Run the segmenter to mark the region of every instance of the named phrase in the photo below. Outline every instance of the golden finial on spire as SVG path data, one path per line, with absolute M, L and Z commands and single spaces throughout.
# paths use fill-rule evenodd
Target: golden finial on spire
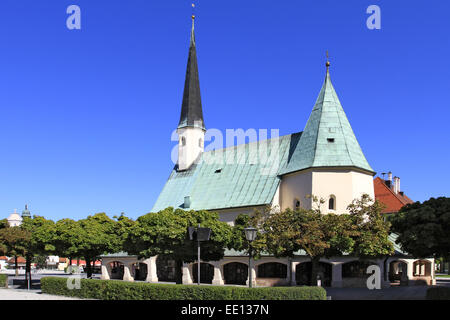
M 195 5 L 196 4 L 192 3 L 192 20 L 196 19 L 195 18 L 195 13 L 194 15 L 195 11 Z
M 327 60 L 326 64 L 327 70 L 330 66 L 329 57 L 329 53 L 327 49 L 326 52 L 326 56 Z

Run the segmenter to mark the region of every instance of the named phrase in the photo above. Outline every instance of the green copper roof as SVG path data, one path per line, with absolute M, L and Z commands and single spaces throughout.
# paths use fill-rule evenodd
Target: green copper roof
M 266 205 L 271 203 L 280 182 L 279 171 L 286 164 L 292 144 L 296 143 L 301 134 L 298 133 L 271 139 L 203 153 L 199 162 L 191 166 L 187 171 L 178 172 L 175 167 L 154 206 L 152 212 L 160 211 L 170 206 L 176 208 L 184 208 L 184 199 L 189 195 L 191 203 L 188 209 L 197 210 L 205 210 L 262 205 Z M 267 154 L 266 159 L 260 154 Z
M 31 213 L 28 209 L 28 205 L 25 205 L 25 210 L 22 211 L 22 215 L 23 219 L 25 217 L 31 217 Z
M 285 174 L 313 167 L 356 167 L 374 173 L 367 161 L 362 151 L 331 82 L 328 67 L 327 72 L 323 86 L 298 144 L 295 148 L 288 164 L 280 173 Z

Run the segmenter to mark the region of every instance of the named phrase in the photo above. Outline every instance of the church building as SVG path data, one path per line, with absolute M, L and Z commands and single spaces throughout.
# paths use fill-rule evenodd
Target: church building
M 301 207 L 308 209 L 314 206 L 311 195 L 324 199 L 325 203 L 321 209 L 323 213 L 346 213 L 348 204 L 367 193 L 374 200 L 374 171 L 368 162 L 354 133 L 331 81 L 330 62 L 326 62 L 325 79 L 304 130 L 287 135 L 205 152 L 205 134 L 207 129 L 202 107 L 193 17 L 189 53 L 181 112 L 177 129 L 178 137 L 178 160 L 151 211 L 155 213 L 168 207 L 190 210 L 207 210 L 219 213 L 220 220 L 232 225 L 239 214 L 251 214 L 256 210 L 269 206 L 277 210 L 293 209 Z M 320 260 L 320 276 L 322 285 L 335 287 L 352 286 L 366 287 L 367 276 L 365 272 L 368 265 L 377 264 L 382 272 L 382 286 L 389 286 L 396 279 L 422 280 L 431 284 L 434 278 L 434 261 L 430 259 L 417 261 L 395 245 L 396 252 L 394 256 L 362 263 L 356 257 L 346 256 Z M 255 286 L 294 285 L 306 285 L 310 284 L 311 268 L 310 260 L 303 251 L 292 259 L 281 259 L 265 255 L 253 263 L 252 278 Z M 124 253 L 103 256 L 102 279 L 111 279 L 113 266 L 123 279 L 132 281 L 136 270 L 144 268 L 146 273 L 145 280 L 150 282 L 171 281 L 171 264 L 166 261 L 164 266 L 158 263 L 155 257 L 140 262 Z M 222 285 L 227 284 L 248 285 L 248 253 L 226 250 L 224 260 L 201 263 L 201 282 Z M 197 282 L 197 269 L 194 264 L 184 264 L 183 269 L 183 284 L 189 284 Z M 123 265 L 123 269 L 117 269 L 118 263 Z

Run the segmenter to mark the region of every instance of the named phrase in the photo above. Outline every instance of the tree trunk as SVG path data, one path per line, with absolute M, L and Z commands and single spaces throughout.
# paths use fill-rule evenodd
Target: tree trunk
M 176 283 L 178 284 L 182 284 L 182 280 L 183 274 L 182 270 L 183 264 L 183 262 L 184 261 L 176 259 L 178 260 L 175 260 L 175 275 Z
M 320 257 L 314 257 L 316 258 L 311 258 L 311 286 L 317 286 L 317 283 L 318 269 Z M 325 279 L 321 279 L 323 283 L 323 281 Z
M 15 261 L 15 276 L 18 276 L 19 275 L 18 264 L 18 257 L 16 256 L 14 257 Z
M 28 284 L 28 280 L 31 288 L 31 280 L 32 282 L 31 275 L 31 264 L 32 256 L 30 255 L 26 255 L 26 260 L 25 275 L 26 285 Z
M 91 259 L 89 257 L 85 257 L 86 265 L 86 269 L 85 271 L 87 275 L 87 278 L 90 278 L 92 276 L 91 263 Z
M 77 259 L 77 264 L 78 268 L 80 264 L 80 259 L 78 257 Z
M 444 261 L 448 262 L 447 263 L 447 272 L 449 276 L 450 274 L 450 257 L 447 257 Z

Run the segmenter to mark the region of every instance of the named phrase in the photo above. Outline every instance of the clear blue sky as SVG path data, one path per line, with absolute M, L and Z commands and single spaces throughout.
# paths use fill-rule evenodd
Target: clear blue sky
M 28 203 L 32 212 L 53 219 L 68 217 L 78 219 L 97 212 L 105 212 L 111 216 L 124 212 L 133 219 L 150 211 L 173 166 L 169 155 L 175 144 L 169 139 L 179 120 L 189 40 L 191 7 L 189 0 L 1 0 L 0 10 L 0 216 L 4 217 Z M 450 80 L 449 1 L 363 0 L 333 1 L 197 0 L 196 36 L 205 123 L 208 128 L 279 128 L 282 135 L 303 130 L 323 82 L 326 49 L 330 52 L 332 80 L 355 133 L 370 164 L 378 173 L 391 171 L 402 179 L 402 188 L 412 199 L 422 201 L 434 196 L 450 196 L 449 154 Z M 66 8 L 72 4 L 80 5 L 82 12 L 82 31 L 71 31 L 66 28 Z M 366 8 L 372 4 L 380 5 L 382 12 L 382 30 L 368 30 Z

